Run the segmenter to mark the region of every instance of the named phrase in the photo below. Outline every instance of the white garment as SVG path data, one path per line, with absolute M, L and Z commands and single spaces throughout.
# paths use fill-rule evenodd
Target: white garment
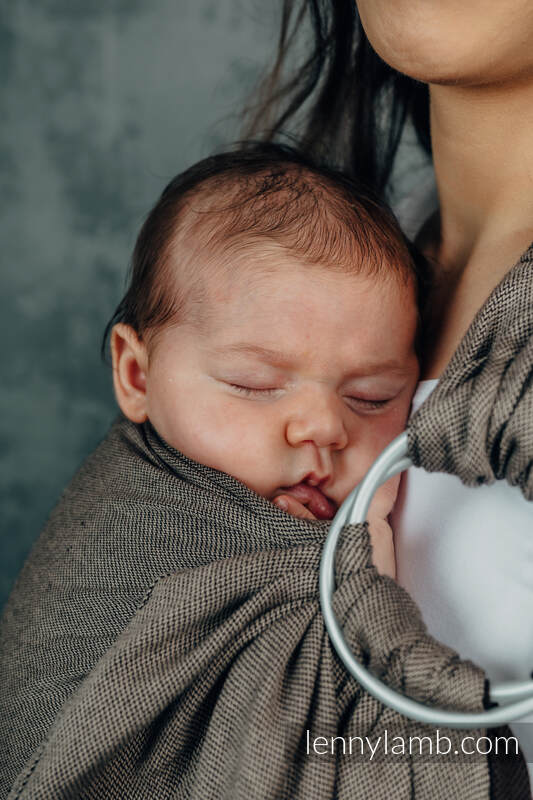
M 489 679 L 496 682 L 529 678 L 533 669 L 533 504 L 525 500 L 520 490 L 503 481 L 477 488 L 468 488 L 455 476 L 411 468 L 403 475 L 397 503 L 391 517 L 395 539 L 398 581 L 416 601 L 431 635 L 456 650 L 462 658 L 469 659 L 484 669 Z M 525 719 L 511 725 L 528 763 L 530 779 L 533 786 L 533 714 Z M 411 414 L 420 406 L 439 381 L 435 380 L 420 381 L 412 402 Z

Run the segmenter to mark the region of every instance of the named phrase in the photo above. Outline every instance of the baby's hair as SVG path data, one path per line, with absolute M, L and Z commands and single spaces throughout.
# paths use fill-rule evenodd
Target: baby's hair
M 167 186 L 144 222 L 134 247 L 127 290 L 105 329 L 101 350 L 104 360 L 108 336 L 114 324 L 120 322 L 130 325 L 140 338 L 147 337 L 151 342 L 166 323 L 185 322 L 194 311 L 208 314 L 203 270 L 198 268 L 198 255 L 215 254 L 222 263 L 224 253 L 267 243 L 280 247 L 300 263 L 317 266 L 327 271 L 393 277 L 407 282 L 413 280 L 420 315 L 429 283 L 428 267 L 404 236 L 392 212 L 374 193 L 352 178 L 330 168 L 322 166 L 287 145 L 246 141 L 228 151 L 204 159 L 174 178 Z

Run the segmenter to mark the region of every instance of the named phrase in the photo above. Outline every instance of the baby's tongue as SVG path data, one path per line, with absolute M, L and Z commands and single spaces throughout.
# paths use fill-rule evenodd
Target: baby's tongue
M 286 494 L 289 494 L 306 506 L 317 519 L 333 519 L 337 510 L 335 505 L 316 487 L 313 487 L 306 483 L 300 483 L 287 488 Z

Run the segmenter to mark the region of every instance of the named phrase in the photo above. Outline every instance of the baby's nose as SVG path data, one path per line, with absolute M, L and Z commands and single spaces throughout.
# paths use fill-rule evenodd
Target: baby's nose
M 348 437 L 343 420 L 343 407 L 341 399 L 325 390 L 302 394 L 292 410 L 286 425 L 286 438 L 288 443 L 295 447 L 306 441 L 311 441 L 318 447 L 331 447 L 335 449 L 342 449 L 348 444 Z

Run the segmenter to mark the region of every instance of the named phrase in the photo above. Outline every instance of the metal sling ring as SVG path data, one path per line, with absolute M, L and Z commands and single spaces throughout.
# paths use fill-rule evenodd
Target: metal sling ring
M 382 452 L 359 485 L 355 487 L 342 504 L 332 522 L 323 550 L 320 567 L 319 585 L 321 606 L 327 631 L 338 654 L 348 671 L 369 693 L 382 703 L 411 719 L 424 723 L 457 729 L 490 728 L 521 718 L 533 712 L 533 680 L 506 683 L 490 686 L 490 701 L 504 704 L 483 712 L 469 713 L 457 712 L 424 705 L 390 688 L 357 661 L 347 644 L 332 608 L 331 601 L 335 586 L 334 564 L 335 554 L 340 535 L 345 525 L 364 522 L 374 491 L 387 480 L 413 465 L 408 455 L 407 433 L 403 432 Z

